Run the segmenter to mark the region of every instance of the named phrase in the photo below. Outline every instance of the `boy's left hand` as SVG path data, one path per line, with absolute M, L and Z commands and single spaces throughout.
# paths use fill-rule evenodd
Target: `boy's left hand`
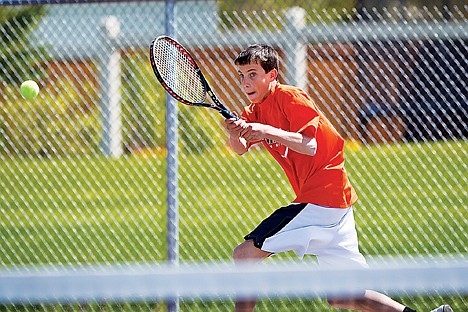
M 253 142 L 260 141 L 264 139 L 266 135 L 267 127 L 266 125 L 258 123 L 245 123 L 245 125 L 241 131 L 240 136 L 247 140 L 249 142 Z

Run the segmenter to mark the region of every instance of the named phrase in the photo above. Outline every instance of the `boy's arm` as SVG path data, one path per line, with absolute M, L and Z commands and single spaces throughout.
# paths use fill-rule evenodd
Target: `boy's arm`
M 229 139 L 229 143 L 231 147 L 231 149 L 239 155 L 241 155 L 247 152 L 248 150 L 247 144 L 246 140 L 241 137 L 238 137 L 237 139 L 230 136 Z
M 317 149 L 317 143 L 315 138 L 311 138 L 299 133 L 286 131 L 284 130 L 267 125 L 258 123 L 246 123 L 246 125 L 241 131 L 240 136 L 248 142 L 252 142 L 267 139 L 275 141 L 299 153 L 314 156 Z
M 241 155 L 248 151 L 248 144 L 246 140 L 240 135 L 242 131 L 246 127 L 247 123 L 241 119 L 237 120 L 233 119 L 226 119 L 225 121 L 227 130 L 229 135 L 228 141 L 232 150 L 238 154 Z

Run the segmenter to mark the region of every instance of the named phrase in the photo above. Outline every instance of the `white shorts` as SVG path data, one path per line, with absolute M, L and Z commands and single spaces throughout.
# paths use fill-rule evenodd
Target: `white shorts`
M 348 266 L 367 267 L 366 261 L 358 248 L 358 241 L 352 207 L 346 208 L 329 208 L 311 204 L 294 203 L 288 206 L 278 209 L 249 234 L 245 236 L 246 240 L 252 239 L 256 247 L 266 252 L 277 253 L 293 250 L 298 256 L 302 257 L 306 254 L 316 255 L 320 265 L 329 266 Z

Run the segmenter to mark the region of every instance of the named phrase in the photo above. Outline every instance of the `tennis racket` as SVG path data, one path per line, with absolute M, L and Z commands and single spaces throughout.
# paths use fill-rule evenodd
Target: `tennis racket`
M 167 36 L 161 36 L 152 41 L 150 48 L 150 57 L 153 70 L 157 78 L 166 91 L 174 98 L 178 101 L 184 104 L 194 106 L 201 106 L 216 110 L 226 118 L 232 118 L 239 119 L 235 115 L 224 106 L 213 92 L 193 57 L 183 46 L 173 39 Z M 206 103 L 207 93 L 211 98 L 213 103 Z

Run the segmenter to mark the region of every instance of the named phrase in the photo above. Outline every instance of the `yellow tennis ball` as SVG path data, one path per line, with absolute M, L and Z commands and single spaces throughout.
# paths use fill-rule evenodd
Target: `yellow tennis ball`
M 24 98 L 29 100 L 34 98 L 38 95 L 39 91 L 39 87 L 37 83 L 36 82 L 31 80 L 27 80 L 22 83 L 20 87 L 20 92 L 23 97 Z

